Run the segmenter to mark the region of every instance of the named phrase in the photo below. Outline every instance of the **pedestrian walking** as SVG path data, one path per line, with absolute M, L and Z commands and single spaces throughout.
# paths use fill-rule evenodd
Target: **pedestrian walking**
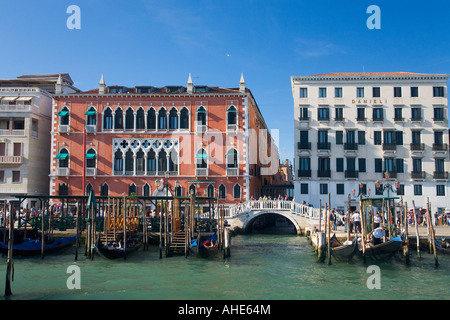
M 335 231 L 337 230 L 336 218 L 337 220 L 336 214 L 333 209 L 333 211 L 331 211 L 330 216 L 330 222 L 332 225 L 332 230 Z
M 352 221 L 355 229 L 355 233 L 361 233 L 361 219 L 360 215 L 358 211 L 357 212 L 356 210 L 352 216 Z
M 378 228 L 378 226 L 379 228 L 382 221 L 382 218 L 379 211 L 376 214 L 375 218 L 374 216 L 374 229 Z

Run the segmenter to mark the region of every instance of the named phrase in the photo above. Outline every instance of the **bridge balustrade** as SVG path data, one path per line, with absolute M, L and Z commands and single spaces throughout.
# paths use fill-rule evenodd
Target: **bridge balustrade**
M 320 211 L 318 208 L 315 208 L 291 201 L 277 200 L 252 200 L 239 204 L 231 206 L 225 209 L 225 217 L 230 218 L 251 211 L 275 210 L 278 211 L 289 211 L 293 214 L 300 215 L 309 218 L 314 218 L 318 219 Z M 325 215 L 322 213 L 322 217 Z

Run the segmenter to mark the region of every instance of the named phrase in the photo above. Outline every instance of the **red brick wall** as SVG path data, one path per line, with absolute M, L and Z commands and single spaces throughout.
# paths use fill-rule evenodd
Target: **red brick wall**
M 163 176 L 113 176 L 113 138 L 175 138 L 180 140 L 180 153 L 179 176 L 173 176 L 168 180 L 174 185 L 175 179 L 179 181 L 183 189 L 183 195 L 186 195 L 190 184 L 188 181 L 197 180 L 214 180 L 215 196 L 217 197 L 219 185 L 223 183 L 227 190 L 227 198 L 225 202 L 229 203 L 242 201 L 246 195 L 258 195 L 262 180 L 258 177 L 249 180 L 250 191 L 246 189 L 246 180 L 243 176 L 245 172 L 248 148 L 245 144 L 245 136 L 226 135 L 226 110 L 232 103 L 236 106 L 240 131 L 244 128 L 246 115 L 243 103 L 245 95 L 207 95 L 203 96 L 195 95 L 142 96 L 117 94 L 105 96 L 94 95 L 90 96 L 76 95 L 56 97 L 54 115 L 61 110 L 65 102 L 70 111 L 70 134 L 58 133 L 58 128 L 60 117 L 54 116 L 53 130 L 54 136 L 54 143 L 52 153 L 53 168 L 52 175 L 54 175 L 57 162 L 54 157 L 64 145 L 70 151 L 70 178 L 56 176 L 51 184 L 51 194 L 58 195 L 58 185 L 63 182 L 69 185 L 69 195 L 82 195 L 82 182 L 84 154 L 83 147 L 83 132 L 86 121 L 85 111 L 92 105 L 97 109 L 97 133 L 86 133 L 86 151 L 92 146 L 97 152 L 97 177 L 86 177 L 86 186 L 89 182 L 93 187 L 96 194 L 100 194 L 100 186 L 106 182 L 109 186 L 109 195 L 115 195 L 128 194 L 128 186 L 132 183 L 136 184 L 139 195 L 142 195 L 142 188 L 145 183 L 150 184 L 152 194 L 155 189 L 155 181 Z M 168 114 L 173 105 L 180 111 L 184 104 L 190 111 L 191 134 L 167 131 L 157 133 L 148 131 L 124 132 L 103 132 L 102 115 L 108 104 L 114 110 L 120 104 L 124 113 L 129 106 L 135 111 L 141 106 L 147 111 L 152 105 L 157 111 L 163 104 Z M 195 178 L 195 154 L 201 144 L 210 155 L 209 168 L 209 177 L 203 178 Z M 226 177 L 225 155 L 230 146 L 234 146 L 239 154 L 239 177 Z M 195 128 L 196 110 L 202 104 L 208 113 L 207 123 L 208 133 L 202 137 L 195 134 Z M 233 199 L 232 189 L 237 182 L 241 187 L 241 199 Z M 251 127 L 255 126 L 256 112 L 251 102 L 249 112 Z M 207 185 L 202 183 L 199 191 L 203 192 Z M 218 163 L 214 163 L 211 157 L 215 158 Z

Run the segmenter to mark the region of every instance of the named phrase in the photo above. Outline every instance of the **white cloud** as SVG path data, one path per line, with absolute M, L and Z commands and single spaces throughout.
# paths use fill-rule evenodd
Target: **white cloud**
M 345 54 L 346 52 L 344 49 L 334 43 L 323 40 L 316 40 L 300 38 L 294 39 L 295 52 L 305 58 L 316 57 L 335 54 Z

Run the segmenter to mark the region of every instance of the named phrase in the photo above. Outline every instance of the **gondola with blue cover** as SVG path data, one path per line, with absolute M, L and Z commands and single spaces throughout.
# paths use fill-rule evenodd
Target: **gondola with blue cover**
M 200 234 L 197 239 L 194 239 L 191 243 L 190 248 L 191 250 L 194 254 L 204 258 L 216 256 L 219 252 L 217 237 L 216 233 L 212 234 L 214 235 L 208 236 L 206 239 L 203 235 L 203 238 Z
M 42 239 L 34 239 L 28 238 L 19 243 L 13 245 L 13 256 L 27 256 L 40 255 L 42 248 Z M 63 237 L 52 240 L 44 243 L 44 253 L 52 253 L 60 250 L 64 248 L 72 246 L 75 242 L 77 238 L 75 235 L 70 237 Z M 0 251 L 5 254 L 9 253 L 8 252 L 8 244 L 6 243 L 0 242 Z

